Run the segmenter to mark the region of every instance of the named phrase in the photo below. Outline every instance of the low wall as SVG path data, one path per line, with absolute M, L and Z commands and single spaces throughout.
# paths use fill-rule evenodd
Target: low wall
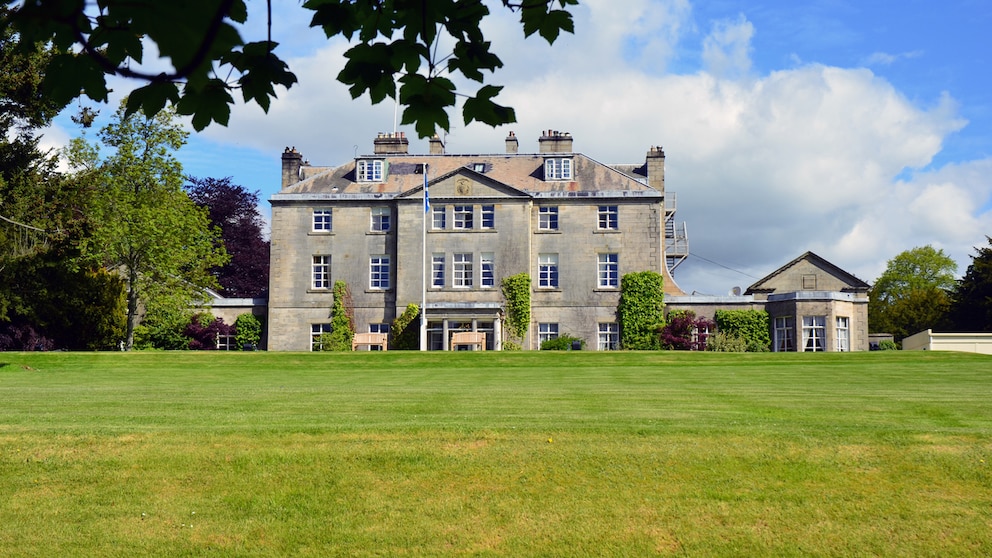
M 931 330 L 926 330 L 902 339 L 902 350 L 957 351 L 992 355 L 992 333 L 936 333 Z

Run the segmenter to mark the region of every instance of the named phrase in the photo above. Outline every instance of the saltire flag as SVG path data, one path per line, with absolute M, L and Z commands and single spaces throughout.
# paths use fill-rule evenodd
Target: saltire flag
M 430 210 L 430 204 L 428 190 L 428 165 L 425 163 L 423 166 L 424 182 L 423 186 L 424 192 L 424 210 L 427 214 Z

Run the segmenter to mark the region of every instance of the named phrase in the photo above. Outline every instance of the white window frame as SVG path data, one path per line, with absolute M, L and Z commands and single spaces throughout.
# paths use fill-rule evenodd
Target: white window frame
M 381 206 L 371 207 L 370 214 L 371 218 L 370 227 L 373 232 L 388 232 L 391 227 L 391 212 L 389 207 Z
M 600 205 L 598 208 L 598 230 L 618 230 L 618 205 Z
M 559 210 L 558 206 L 540 206 L 538 210 L 539 214 L 538 229 L 541 230 L 558 230 L 558 222 Z
M 312 216 L 312 232 L 330 232 L 332 229 L 332 209 L 322 208 L 324 209 L 314 209 Z
M 316 323 L 311 325 L 311 340 L 310 349 L 313 353 L 322 350 L 322 344 L 320 340 L 321 336 L 326 333 L 331 333 L 332 328 L 330 323 Z
M 619 288 L 619 258 L 617 253 L 599 253 L 597 259 L 597 287 L 603 289 L 614 289 Z
M 821 352 L 826 350 L 826 341 L 825 337 L 826 327 L 826 316 L 803 316 L 803 337 L 802 352 Z
M 573 174 L 572 163 L 572 159 L 567 157 L 563 158 L 558 157 L 554 158 L 545 158 L 545 164 L 544 177 L 546 181 L 565 180 L 572 180 Z
M 599 351 L 614 350 L 619 350 L 619 325 L 615 322 L 603 322 L 598 324 L 598 342 L 597 347 Z
M 480 256 L 480 266 L 481 270 L 480 287 L 487 289 L 495 287 L 495 255 L 491 252 L 483 252 Z
M 452 287 L 462 289 L 469 289 L 473 287 L 473 253 L 453 253 L 453 276 Z
M 490 230 L 495 229 L 495 205 L 481 205 L 481 222 L 480 224 L 482 229 Z
M 545 253 L 539 254 L 538 269 L 538 287 L 544 289 L 554 289 L 559 287 L 559 255 L 556 253 Z
M 474 207 L 471 205 L 455 205 L 453 208 L 453 229 L 460 230 L 469 230 L 473 228 Z
M 360 159 L 357 164 L 357 169 L 356 173 L 358 182 L 380 182 L 383 180 L 385 167 L 384 160 L 380 159 Z
M 546 341 L 557 339 L 559 336 L 559 323 L 538 323 L 538 347 Z
M 370 256 L 369 275 L 370 279 L 369 286 L 370 290 L 388 290 L 390 287 L 390 273 L 391 263 L 389 255 L 375 255 Z
M 444 288 L 445 284 L 445 255 L 441 252 L 432 254 L 431 288 Z
M 795 318 L 792 316 L 782 316 L 774 318 L 773 339 L 774 352 L 791 352 L 796 351 L 795 342 Z
M 331 288 L 331 255 L 313 255 L 312 260 L 311 287 L 315 290 L 327 290 Z
M 835 349 L 839 352 L 850 352 L 850 321 L 849 317 L 841 316 L 837 316 L 835 319 Z
M 432 228 L 435 230 L 442 230 L 446 229 L 446 206 L 442 205 L 432 205 Z

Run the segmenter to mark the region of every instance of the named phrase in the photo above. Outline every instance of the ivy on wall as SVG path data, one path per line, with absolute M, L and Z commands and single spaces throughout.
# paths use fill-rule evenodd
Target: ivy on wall
M 347 285 L 344 281 L 338 280 L 333 284 L 333 292 L 334 300 L 331 313 L 331 333 L 322 335 L 321 340 L 322 351 L 350 351 L 352 347 L 352 341 L 354 333 L 351 299 L 350 292 Z
M 509 334 L 517 341 L 521 343 L 529 328 L 530 322 L 530 309 L 531 279 L 526 272 L 502 278 L 501 287 L 506 303 L 506 323 Z M 504 348 L 510 348 L 514 347 L 514 341 L 508 340 L 504 342 Z
M 617 311 L 620 333 L 621 348 L 633 350 L 651 350 L 661 348 L 659 333 L 665 322 L 664 309 L 663 275 L 652 271 L 644 271 L 625 274 L 621 278 L 621 292 Z
M 419 318 L 420 310 L 418 305 L 410 303 L 401 315 L 395 318 L 391 326 L 391 330 L 393 333 L 392 341 L 390 345 L 390 349 L 399 350 L 418 350 L 420 338 Z
M 768 313 L 763 310 L 716 310 L 714 318 L 718 329 L 724 336 L 741 340 L 748 352 L 765 352 L 770 350 L 771 341 L 770 336 L 770 321 Z

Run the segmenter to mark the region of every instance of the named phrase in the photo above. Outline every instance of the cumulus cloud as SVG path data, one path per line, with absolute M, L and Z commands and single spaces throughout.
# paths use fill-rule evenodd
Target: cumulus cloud
M 519 123 L 494 129 L 478 124 L 462 126 L 459 114 L 452 113 L 453 128 L 446 138 L 448 152 L 500 152 L 507 132 L 513 129 L 521 141 L 521 152 L 536 151 L 539 131 L 549 128 L 572 132 L 577 150 L 605 163 L 641 163 L 650 145 L 663 145 L 667 155 L 667 188 L 677 196 L 678 219 L 687 221 L 692 257 L 677 270 L 676 279 L 685 290 L 721 294 L 736 285 L 746 286 L 809 249 L 870 282 L 879 275 L 887 260 L 903 250 L 928 243 L 944 249 L 965 268 L 974 245 L 982 244 L 992 216 L 986 209 L 992 201 L 992 158 L 933 168 L 933 162 L 949 136 L 966 125 L 951 95 L 930 101 L 911 99 L 870 69 L 838 67 L 794 60 L 795 67 L 756 75 L 751 65 L 751 40 L 759 32 L 744 16 L 713 23 L 697 51 L 703 67 L 695 73 L 672 74 L 666 69 L 685 51 L 688 31 L 693 26 L 691 5 L 685 0 L 625 2 L 622 10 L 609 0 L 589 0 L 576 9 L 576 35 L 564 35 L 552 48 L 535 36 L 524 41 L 517 18 L 497 8 L 485 31 L 506 65 L 494 81 L 507 86 L 499 100 L 514 107 Z M 334 40 L 289 61 L 301 82 L 279 96 L 266 116 L 255 105 L 235 107 L 229 128 L 211 127 L 202 137 L 218 144 L 254 149 L 272 155 L 272 183 L 261 187 L 264 198 L 278 190 L 278 153 L 291 144 L 316 164 L 337 164 L 371 150 L 374 134 L 392 129 L 394 108 L 390 102 L 371 107 L 366 97 L 353 102 L 344 86 L 335 81 L 347 44 Z M 427 152 L 426 143 L 413 138 L 410 152 Z M 886 63 L 880 53 L 872 64 Z

